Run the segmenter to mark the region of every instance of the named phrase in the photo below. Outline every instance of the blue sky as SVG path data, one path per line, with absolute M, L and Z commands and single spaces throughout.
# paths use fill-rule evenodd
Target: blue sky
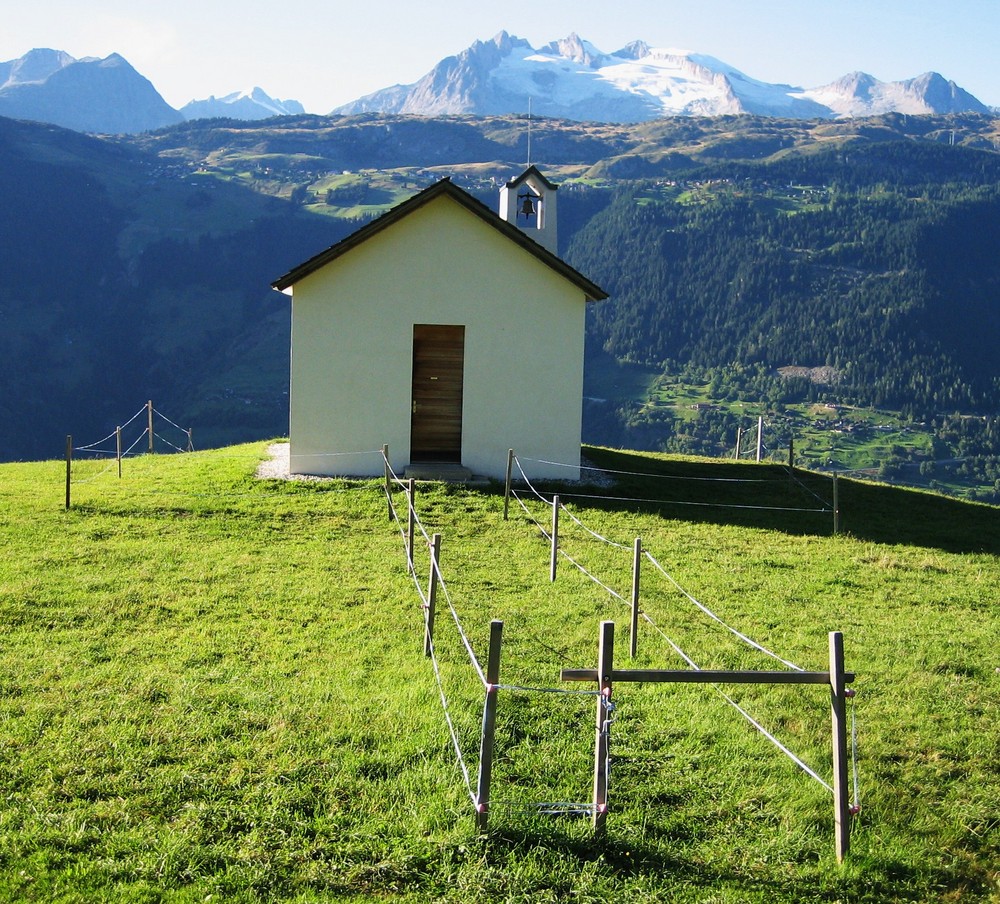
M 0 60 L 15 59 L 34 47 L 53 47 L 79 57 L 120 53 L 153 83 L 170 105 L 259 86 L 274 97 L 299 99 L 309 112 L 325 113 L 337 105 L 388 85 L 414 82 L 442 58 L 505 30 L 538 46 L 575 32 L 608 53 L 637 38 L 653 46 L 685 49 L 712 55 L 759 79 L 814 88 L 858 69 L 887 81 L 909 78 L 934 69 L 988 104 L 1000 107 L 1000 0 L 682 0 L 535 0 L 514 0 L 481 6 L 456 0 L 271 0 L 84 0 L 22 0 L 3 12 L 0 34 Z

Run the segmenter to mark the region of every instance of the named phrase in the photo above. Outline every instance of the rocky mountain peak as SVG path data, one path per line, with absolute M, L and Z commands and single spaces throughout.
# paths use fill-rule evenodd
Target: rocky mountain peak
M 645 42 L 640 40 L 635 40 L 626 45 L 622 48 L 614 53 L 613 56 L 625 59 L 638 60 L 650 55 L 651 50 L 650 46 Z
M 588 42 L 584 41 L 574 32 L 565 38 L 551 43 L 542 48 L 540 52 L 556 55 L 590 68 L 597 68 L 605 57 L 596 47 Z
M 336 114 L 374 112 L 431 115 L 459 114 L 486 115 L 513 113 L 528 109 L 529 99 L 533 110 L 542 115 L 585 121 L 636 122 L 671 116 L 712 116 L 746 113 L 773 117 L 820 118 L 875 115 L 892 111 L 911 113 L 987 111 L 975 98 L 940 77 L 921 77 L 908 83 L 884 83 L 865 73 L 852 73 L 823 88 L 806 89 L 760 81 L 713 57 L 681 50 L 654 48 L 638 39 L 610 56 L 575 33 L 534 50 L 528 42 L 502 31 L 489 42 L 476 42 L 460 54 L 443 59 L 418 82 L 384 89 L 332 110 Z
M 64 52 L 47 48 L 35 48 L 17 60 L 0 63 L 0 88 L 16 85 L 43 82 L 54 73 L 76 61 L 72 56 Z

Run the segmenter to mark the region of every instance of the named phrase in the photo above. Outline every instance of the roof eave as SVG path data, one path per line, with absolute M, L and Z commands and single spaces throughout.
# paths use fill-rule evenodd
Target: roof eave
M 504 220 L 471 195 L 445 178 L 398 205 L 344 239 L 306 261 L 271 283 L 272 288 L 285 293 L 299 281 L 400 220 L 413 211 L 441 195 L 445 195 L 458 203 L 532 254 L 582 290 L 587 301 L 600 301 L 609 297 L 606 292 L 570 265 L 541 245 L 520 229 Z

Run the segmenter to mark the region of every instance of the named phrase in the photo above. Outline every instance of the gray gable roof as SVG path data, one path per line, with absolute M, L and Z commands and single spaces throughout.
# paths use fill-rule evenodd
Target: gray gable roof
M 531 165 L 515 179 L 507 183 L 508 188 L 515 188 L 527 179 L 531 174 L 540 180 L 545 187 L 554 192 L 559 187 L 547 179 L 535 165 Z
M 581 290 L 589 302 L 607 299 L 607 293 L 556 255 L 550 252 L 517 227 L 507 222 L 467 192 L 452 183 L 449 178 L 445 178 L 398 205 L 342 240 L 294 268 L 271 283 L 273 288 L 283 292 L 296 283 L 436 198 L 443 196 L 453 199 L 469 211 L 535 256 Z

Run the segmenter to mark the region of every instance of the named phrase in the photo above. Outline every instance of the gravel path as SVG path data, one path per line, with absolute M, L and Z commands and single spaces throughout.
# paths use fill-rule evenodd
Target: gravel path
M 338 478 L 290 473 L 290 446 L 288 442 L 271 444 L 267 449 L 270 459 L 261 462 L 256 471 L 256 478 L 261 479 L 276 479 L 310 481 L 324 481 L 333 480 Z

